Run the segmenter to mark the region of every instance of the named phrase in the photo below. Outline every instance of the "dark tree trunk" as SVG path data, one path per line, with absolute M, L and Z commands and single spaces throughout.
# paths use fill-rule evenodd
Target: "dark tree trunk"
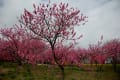
M 22 69 L 22 64 L 19 64 L 19 62 L 16 68 L 16 74 L 19 74 Z
M 113 57 L 113 61 L 112 62 L 114 71 L 116 72 L 117 70 L 117 58 L 115 57 Z
M 61 80 L 64 80 L 65 76 L 63 75 L 65 75 L 64 71 L 64 67 L 61 65 L 59 65 L 59 67 L 61 71 Z
M 64 80 L 65 77 L 63 76 L 65 75 L 64 70 L 64 66 L 59 63 L 57 59 L 55 54 L 54 47 L 52 47 L 52 52 L 54 59 L 54 60 L 59 68 L 60 68 L 61 72 L 61 80 Z
M 115 58 L 113 61 L 113 68 L 116 73 L 117 70 L 117 63 Z
M 19 66 L 22 66 L 22 62 L 18 60 L 17 62 Z
M 116 65 L 117 64 L 113 63 L 113 67 L 115 72 L 117 71 Z

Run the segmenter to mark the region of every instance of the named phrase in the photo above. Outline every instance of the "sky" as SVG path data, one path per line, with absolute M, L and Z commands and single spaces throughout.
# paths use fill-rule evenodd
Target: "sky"
M 80 10 L 84 15 L 88 16 L 88 21 L 85 25 L 78 28 L 76 28 L 77 34 L 83 34 L 83 38 L 81 38 L 78 42 L 77 46 L 86 47 L 84 48 L 88 47 L 89 44 L 92 44 L 97 43 L 98 40 L 100 40 L 100 36 L 103 35 L 103 42 L 108 40 L 116 38 L 120 38 L 120 0 L 51 0 L 51 3 L 58 3 L 62 2 L 69 3 L 70 6 L 75 8 L 80 9 Z M 6 27 L 10 27 L 14 24 L 18 23 L 18 21 L 17 17 L 18 17 L 23 13 L 24 9 L 25 8 L 31 11 L 33 8 L 33 3 L 37 4 L 42 3 L 47 3 L 50 1 L 48 0 L 0 0 L 0 28 Z

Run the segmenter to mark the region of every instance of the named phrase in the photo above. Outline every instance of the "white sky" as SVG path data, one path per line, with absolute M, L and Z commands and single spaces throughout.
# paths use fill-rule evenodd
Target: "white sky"
M 95 43 L 99 40 L 101 35 L 105 36 L 104 37 L 104 41 L 109 40 L 115 38 L 120 38 L 120 0 L 51 0 L 52 4 L 53 3 L 65 2 L 70 4 L 70 6 L 80 9 L 82 13 L 88 16 L 88 22 L 83 26 L 80 27 L 82 28 L 77 29 L 78 34 L 83 34 L 83 38 L 79 41 L 79 45 L 83 47 L 87 47 L 89 43 Z M 17 17 L 19 17 L 23 12 L 24 8 L 27 8 L 28 10 L 32 10 L 33 8 L 32 4 L 35 3 L 37 4 L 42 3 L 48 3 L 48 0 L 0 0 L 0 27 L 10 27 L 14 24 L 18 22 Z

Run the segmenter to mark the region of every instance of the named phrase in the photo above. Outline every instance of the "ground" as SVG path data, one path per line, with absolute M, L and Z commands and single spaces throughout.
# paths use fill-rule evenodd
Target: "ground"
M 24 64 L 23 66 L 19 66 L 15 63 L 7 62 L 0 62 L 0 80 L 60 80 L 60 72 L 59 68 L 53 65 L 48 65 L 44 64 L 40 65 L 36 65 Z M 116 72 L 114 72 L 111 64 L 105 64 L 102 66 L 102 70 L 100 71 L 99 69 L 100 65 L 95 66 L 97 65 L 95 65 L 85 64 L 80 67 L 82 68 L 80 68 L 76 66 L 65 66 L 65 80 L 120 80 L 120 75 L 119 73 L 120 65 L 118 65 L 118 71 Z

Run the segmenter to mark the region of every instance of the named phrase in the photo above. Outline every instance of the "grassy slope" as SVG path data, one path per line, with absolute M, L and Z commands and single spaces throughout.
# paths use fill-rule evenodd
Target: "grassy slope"
M 3 63 L 4 62 L 0 63 L 0 80 L 60 80 L 60 73 L 59 69 L 55 66 L 51 65 L 41 65 L 37 66 L 25 65 L 21 67 L 19 67 L 14 63 L 5 63 L 7 62 Z M 80 68 L 73 66 L 75 67 L 67 66 L 65 68 L 65 80 L 120 80 L 119 76 L 120 76 L 117 72 L 116 74 L 112 69 L 112 67 L 109 63 L 109 65 L 103 65 L 103 71 L 101 72 L 95 71 L 91 71 L 87 69 L 91 67 L 90 65 L 83 65 L 83 68 L 80 69 Z M 94 64 L 92 67 L 92 68 L 96 68 Z M 117 66 L 119 66 L 118 69 L 120 68 L 120 65 Z

